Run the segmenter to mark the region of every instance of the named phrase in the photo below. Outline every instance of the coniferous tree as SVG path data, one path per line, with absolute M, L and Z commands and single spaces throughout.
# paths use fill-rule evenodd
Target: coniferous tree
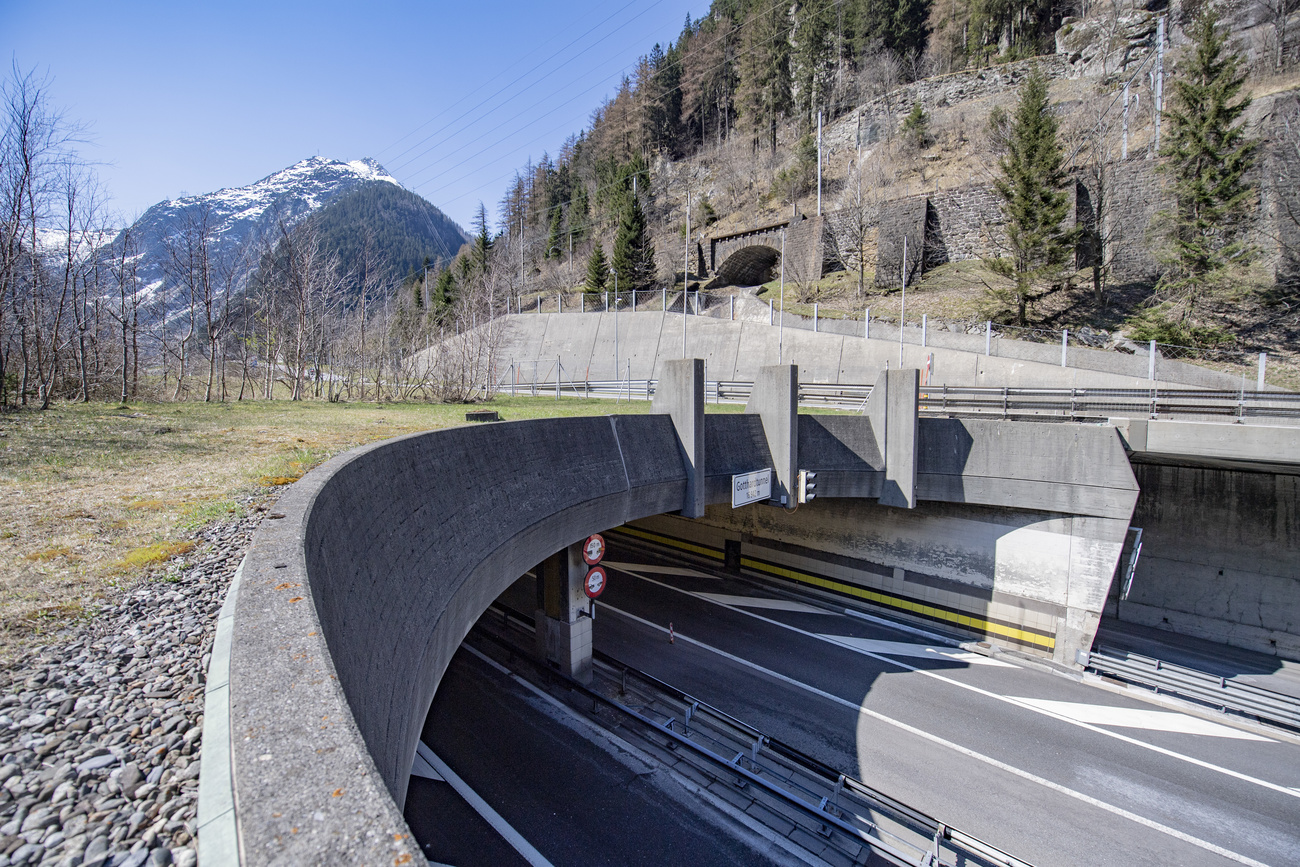
M 581 242 L 585 235 L 590 215 L 589 201 L 586 183 L 579 180 L 575 184 L 575 189 L 570 206 L 568 226 L 570 241 L 573 245 Z
M 559 258 L 561 254 L 562 216 L 562 208 L 557 204 L 552 210 L 552 214 L 548 229 L 544 259 Z
M 1028 307 L 1063 279 L 1071 259 L 1078 232 L 1063 226 L 1071 205 L 1065 190 L 1067 181 L 1061 149 L 1057 139 L 1057 122 L 1049 102 L 1046 77 L 1035 67 L 1023 86 L 1007 140 L 1007 152 L 999 162 L 1000 176 L 995 181 L 995 188 L 1002 201 L 1010 256 L 991 260 L 988 266 L 1011 284 L 991 290 L 992 300 L 1004 308 L 1013 308 L 1017 324 L 1026 324 Z
M 490 231 L 486 209 L 481 202 L 478 212 L 474 219 L 473 225 L 475 236 L 472 250 L 473 264 L 480 274 L 487 273 L 493 242 Z
M 430 299 L 431 305 L 435 312 L 449 307 L 455 299 L 455 278 L 450 268 L 446 268 L 439 272 Z
M 647 288 L 655 276 L 654 249 L 647 232 L 645 215 L 636 196 L 629 196 L 621 213 L 613 250 L 611 265 L 617 280 L 616 284 L 618 291 L 631 291 Z
M 1247 74 L 1241 54 L 1228 50 L 1226 29 L 1216 28 L 1214 16 L 1207 8 L 1197 17 L 1192 34 L 1194 39 L 1173 83 L 1173 95 L 1166 113 L 1168 136 L 1161 152 L 1167 159 L 1162 168 L 1173 177 L 1174 208 L 1163 215 L 1168 222 L 1171 248 L 1167 257 L 1169 269 L 1160 282 L 1159 292 L 1180 324 L 1188 325 L 1200 303 L 1217 291 L 1228 267 L 1247 263 L 1252 252 L 1244 237 L 1245 223 L 1255 199 L 1255 188 L 1245 177 L 1254 164 L 1257 142 L 1247 139 L 1240 119 L 1251 103 L 1249 95 L 1239 98 Z
M 586 268 L 585 291 L 591 295 L 600 295 L 604 293 L 607 287 L 607 281 L 609 270 L 609 266 L 604 253 L 602 244 L 598 240 L 588 259 Z

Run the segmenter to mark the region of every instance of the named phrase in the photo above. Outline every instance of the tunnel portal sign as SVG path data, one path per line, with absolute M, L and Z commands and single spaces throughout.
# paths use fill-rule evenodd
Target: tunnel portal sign
M 732 496 L 732 507 L 736 508 L 746 505 L 770 499 L 771 495 L 772 469 L 764 469 L 742 474 L 733 475 Z
M 595 566 L 601 561 L 605 552 L 605 542 L 603 538 L 600 534 L 593 534 L 588 538 L 584 544 L 582 552 L 584 561 L 588 566 Z
M 584 583 L 584 590 L 587 596 L 592 599 L 596 599 L 603 591 L 607 583 L 607 576 L 603 567 L 595 566 L 587 573 Z

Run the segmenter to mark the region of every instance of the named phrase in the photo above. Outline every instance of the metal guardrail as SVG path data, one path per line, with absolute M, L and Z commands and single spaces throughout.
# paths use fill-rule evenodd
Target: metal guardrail
M 1117 648 L 1101 646 L 1087 655 L 1086 668 L 1130 683 L 1195 701 L 1231 713 L 1236 713 L 1294 730 L 1300 730 L 1300 698 L 1177 665 Z
M 731 783 L 768 803 L 785 805 L 778 812 L 792 820 L 791 807 L 804 816 L 803 825 L 852 858 L 859 847 L 868 847 L 878 860 L 904 867 L 1027 867 L 1031 865 L 967 833 L 954 828 L 816 760 L 676 688 L 598 651 L 593 652 L 597 682 L 589 688 L 547 668 L 547 676 L 586 696 L 594 703 L 613 709 L 626 721 L 619 726 L 626 734 L 639 727 L 661 739 L 654 742 L 705 775 Z M 501 626 L 532 629 L 532 620 L 497 601 L 490 609 L 502 616 Z M 481 622 L 474 632 L 523 660 L 530 656 Z
M 865 839 L 879 851 L 882 837 L 895 839 L 884 854 L 905 864 L 938 865 L 951 864 L 1028 867 L 1027 863 L 969 834 L 949 826 L 821 762 L 674 687 L 596 650 L 595 659 L 623 679 L 624 692 L 629 674 L 656 693 L 661 706 L 653 710 L 643 708 L 638 716 L 657 715 L 663 719 L 648 719 L 658 729 L 705 752 L 734 771 L 750 770 L 756 781 L 779 780 L 783 789 L 820 820 L 849 832 L 850 836 Z M 891 821 L 930 840 L 925 848 L 906 842 L 888 829 Z M 662 697 L 670 699 L 670 708 L 662 707 Z M 899 846 L 912 851 L 905 854 L 896 851 Z M 667 717 L 673 704 L 678 711 Z M 829 826 L 822 833 L 829 837 Z
M 1043 418 L 1090 421 L 1120 416 L 1144 418 L 1190 418 L 1244 421 L 1248 419 L 1300 424 L 1300 394 L 1265 391 L 1221 391 L 1159 388 L 1145 389 L 1089 388 L 1050 389 L 945 386 L 920 387 L 919 407 L 922 414 L 980 416 L 1003 418 Z M 657 386 L 657 380 L 606 380 L 568 381 L 513 384 L 509 393 L 644 400 L 652 399 Z M 799 405 L 861 412 L 871 392 L 872 385 L 804 382 L 799 385 Z M 749 382 L 708 380 L 705 385 L 705 403 L 747 403 L 754 384 Z

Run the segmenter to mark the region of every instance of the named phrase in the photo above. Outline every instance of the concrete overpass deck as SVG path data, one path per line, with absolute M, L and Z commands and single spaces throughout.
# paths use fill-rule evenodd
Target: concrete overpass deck
M 1071 664 L 1076 649 L 1090 646 L 1140 493 L 1144 495 L 1115 427 L 918 417 L 917 371 L 891 371 L 873 391 L 862 416 L 798 416 L 798 374 L 788 366 L 764 369 L 745 415 L 705 415 L 703 361 L 668 363 L 655 414 L 494 424 L 405 437 L 338 456 L 294 485 L 257 532 L 228 615 L 229 684 L 211 692 L 200 803 L 227 803 L 223 826 L 205 812 L 199 837 L 226 826 L 243 864 L 334 861 L 372 865 L 422 857 L 401 816 L 416 746 L 436 687 L 460 641 L 491 601 L 517 577 L 593 532 L 632 523 L 751 560 L 910 606 L 914 612 Z M 1268 593 L 1286 594 L 1284 562 L 1294 565 L 1295 529 L 1282 514 L 1261 544 L 1245 530 L 1254 516 L 1243 513 L 1234 544 L 1256 552 L 1240 587 L 1270 581 Z M 773 471 L 773 503 L 729 510 L 733 474 L 764 469 Z M 1181 495 L 1181 477 L 1154 480 L 1149 529 L 1169 520 Z M 1241 633 L 1243 641 L 1276 641 L 1281 653 L 1300 629 L 1270 621 Z M 1157 563 L 1171 562 L 1194 547 L 1177 535 L 1194 516 L 1175 520 L 1164 550 L 1149 543 Z M 817 499 L 792 510 L 797 501 L 799 470 L 818 472 Z M 224 802 L 211 792 L 220 783 L 222 738 L 230 749 Z M 1161 584 L 1137 580 L 1152 596 L 1129 602 L 1155 608 Z M 1188 622 L 1215 624 L 1210 611 L 1186 611 Z M 1213 516 L 1202 493 L 1188 508 Z M 570 605 L 563 628 L 577 636 Z

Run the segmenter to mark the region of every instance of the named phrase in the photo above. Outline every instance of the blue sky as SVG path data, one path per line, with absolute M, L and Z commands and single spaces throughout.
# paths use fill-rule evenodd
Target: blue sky
M 695 18 L 707 11 L 707 0 L 576 0 L 554 5 L 505 0 L 496 3 L 334 2 L 111 3 L 58 0 L 0 0 L 0 47 L 7 62 L 48 76 L 53 103 L 88 129 L 84 155 L 96 164 L 114 211 L 127 221 L 161 199 L 247 184 L 311 155 L 348 159 L 375 156 L 397 178 L 467 227 L 481 199 L 494 215 L 507 183 L 528 158 L 556 152 L 565 138 L 584 127 L 591 113 L 653 44 L 675 40 L 688 12 Z

